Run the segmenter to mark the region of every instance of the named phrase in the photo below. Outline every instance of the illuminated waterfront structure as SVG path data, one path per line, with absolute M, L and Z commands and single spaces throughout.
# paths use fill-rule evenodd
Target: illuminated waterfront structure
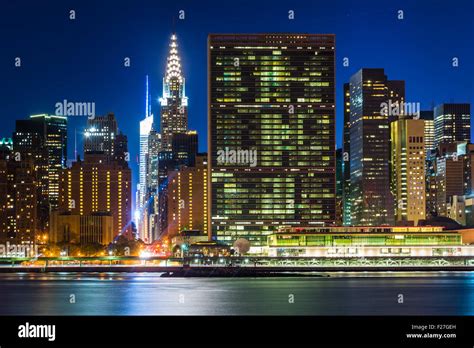
M 474 247 L 464 247 L 462 234 L 457 231 L 446 231 L 441 227 L 428 226 L 422 227 L 397 227 L 379 226 L 374 227 L 297 228 L 283 230 L 268 237 L 268 256 L 301 256 L 324 257 L 375 257 L 414 256 L 451 256 L 474 255 Z
M 20 160 L 32 159 L 34 163 L 35 173 L 38 182 L 37 227 L 39 231 L 46 233 L 48 229 L 50 211 L 55 211 L 58 207 L 59 191 L 59 179 L 60 171 L 66 167 L 67 153 L 67 118 L 62 116 L 40 114 L 31 116 L 26 120 L 16 120 L 16 127 L 13 137 L 13 152 L 20 155 Z
M 401 118 L 391 123 L 391 146 L 392 150 L 391 155 L 392 182 L 391 184 L 393 195 L 395 199 L 395 217 L 396 221 L 411 221 L 416 225 L 419 220 L 425 220 L 426 215 L 425 178 L 425 165 L 424 120 L 420 119 Z
M 465 142 L 464 141 L 470 142 L 471 137 L 470 124 L 471 120 L 470 113 L 470 104 L 449 104 L 445 103 L 439 105 L 434 108 L 434 119 L 435 135 L 434 146 L 437 147 L 443 143 Z
M 392 225 L 394 221 L 394 203 L 390 188 L 390 122 L 396 119 L 399 115 L 383 112 L 383 105 L 401 104 L 404 100 L 405 90 L 404 81 L 389 81 L 383 69 L 361 69 L 350 78 L 350 155 L 351 225 Z
M 230 244 L 238 238 L 248 238 L 253 248 L 266 245 L 266 236 L 282 225 L 296 226 L 309 223 L 324 225 L 335 223 L 335 78 L 334 63 L 335 41 L 334 35 L 290 34 L 213 34 L 208 37 L 209 133 L 209 155 L 211 182 L 211 215 L 208 226 L 212 226 L 212 236 L 218 241 Z M 218 161 L 218 153 L 226 150 L 247 151 L 247 159 L 244 155 L 239 161 L 231 156 Z M 252 154 L 256 154 L 253 163 L 248 157 Z
M 159 101 L 161 106 L 160 113 L 162 145 L 162 150 L 171 150 L 172 142 L 172 137 L 174 133 L 179 133 L 186 132 L 188 125 L 188 99 L 185 94 L 185 80 L 181 68 L 181 59 L 178 50 L 177 37 L 174 33 L 171 38 L 169 54 L 167 60 L 166 72 L 163 81 L 163 91 L 162 96 Z

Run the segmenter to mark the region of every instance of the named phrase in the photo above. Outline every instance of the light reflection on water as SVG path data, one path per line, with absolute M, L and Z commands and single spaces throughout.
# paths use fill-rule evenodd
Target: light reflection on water
M 410 273 L 386 272 L 340 272 L 328 273 L 329 277 L 267 278 L 160 278 L 160 274 L 151 273 L 60 273 L 29 274 L 25 273 L 0 274 L 0 314 L 5 315 L 289 315 L 474 315 L 474 272 L 414 272 Z M 398 294 L 403 294 L 404 304 L 398 304 Z M 76 304 L 69 303 L 71 294 L 75 294 Z M 289 303 L 289 295 L 294 295 L 294 303 Z

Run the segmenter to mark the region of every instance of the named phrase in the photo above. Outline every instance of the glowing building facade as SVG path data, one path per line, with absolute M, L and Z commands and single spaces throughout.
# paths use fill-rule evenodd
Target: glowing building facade
M 389 81 L 383 69 L 361 69 L 351 77 L 349 87 L 350 101 L 350 183 L 351 225 L 357 226 L 378 225 L 392 225 L 394 221 L 394 202 L 390 187 L 390 122 L 394 120 L 399 116 L 389 112 L 385 113 L 383 109 L 384 104 L 392 105 L 396 103 L 401 104 L 405 98 L 405 92 L 404 81 Z
M 31 116 L 26 120 L 16 120 L 16 129 L 13 135 L 13 151 L 20 156 L 19 160 L 33 160 L 35 173 L 38 182 L 37 227 L 40 232 L 47 232 L 49 223 L 49 214 L 58 208 L 59 184 L 59 179 L 60 171 L 66 167 L 67 153 L 67 118 L 62 116 L 40 114 Z
M 188 105 L 188 99 L 185 94 L 185 80 L 181 68 L 181 59 L 178 52 L 177 36 L 174 33 L 171 38 L 169 54 L 167 60 L 166 72 L 163 81 L 163 92 L 160 101 L 161 110 L 160 114 L 161 118 L 161 124 L 162 150 L 171 150 L 172 144 L 172 137 L 174 133 L 179 133 L 186 132 L 188 125 L 187 111 Z
M 470 130 L 470 104 L 440 104 L 434 108 L 435 141 L 434 146 L 437 147 L 443 143 L 463 142 L 465 141 L 470 142 L 471 137 Z
M 239 238 L 247 238 L 253 247 L 259 248 L 266 244 L 266 236 L 280 226 L 322 225 L 335 223 L 336 180 L 335 175 L 335 78 L 334 63 L 335 39 L 333 35 L 287 34 L 215 34 L 208 37 L 209 133 L 208 149 L 211 180 L 211 216 L 208 224 L 212 227 L 212 237 L 229 245 Z M 239 161 L 230 151 L 242 154 Z M 224 152 L 231 155 L 218 156 Z
M 419 220 L 424 220 L 426 215 L 425 174 L 425 155 L 424 120 L 420 119 L 416 119 L 402 118 L 391 123 L 391 146 L 392 192 L 395 199 L 395 221 L 410 221 L 417 225 Z

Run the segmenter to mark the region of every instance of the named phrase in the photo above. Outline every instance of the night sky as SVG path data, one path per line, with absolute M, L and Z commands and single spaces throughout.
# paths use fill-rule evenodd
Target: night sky
M 0 71 L 1 121 L 0 137 L 10 137 L 16 120 L 37 113 L 55 113 L 55 103 L 63 100 L 96 103 L 96 115 L 112 111 L 116 114 L 120 129 L 129 137 L 129 150 L 134 160 L 138 155 L 139 122 L 145 115 L 145 75 L 149 74 L 153 114 L 159 115 L 158 98 L 161 92 L 170 35 L 176 29 L 186 82 L 186 92 L 189 98 L 189 128 L 198 130 L 201 152 L 207 149 L 207 34 L 212 33 L 265 33 L 280 32 L 303 33 L 336 33 L 337 125 L 337 145 L 342 145 L 342 85 L 361 67 L 384 68 L 389 78 L 406 80 L 407 102 L 420 102 L 423 110 L 442 102 L 474 102 L 474 65 L 473 24 L 474 2 L 470 0 L 431 1 L 333 0 L 293 0 L 289 1 L 265 0 L 180 1 L 176 0 L 96 1 L 32 1 L 2 1 L 0 8 Z M 69 159 L 74 157 L 74 129 L 82 133 L 87 117 L 70 117 L 69 122 Z M 21 57 L 22 67 L 14 68 L 15 57 Z M 459 67 L 452 68 L 452 57 L 459 57 Z M 178 10 L 185 10 L 185 20 L 178 20 Z M 288 20 L 288 10 L 295 10 L 295 20 Z M 124 57 L 131 57 L 131 67 L 124 67 Z M 69 20 L 70 9 L 76 10 L 76 20 Z M 404 20 L 397 19 L 397 10 L 404 10 Z M 132 167 L 137 182 L 137 162 L 133 160 Z M 343 67 L 343 57 L 348 57 L 350 66 Z

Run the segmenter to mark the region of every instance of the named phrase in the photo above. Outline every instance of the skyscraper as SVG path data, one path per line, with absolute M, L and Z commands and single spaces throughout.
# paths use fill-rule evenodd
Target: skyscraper
M 72 167 L 62 171 L 61 176 L 60 203 L 60 214 L 68 213 L 74 215 L 79 215 L 90 220 L 89 216 L 98 216 L 102 214 L 110 214 L 113 219 L 113 236 L 129 232 L 130 228 L 132 203 L 131 190 L 131 171 L 126 162 L 110 160 L 106 154 L 102 153 L 86 153 L 83 161 L 79 159 L 72 163 Z M 57 234 L 57 231 L 52 231 L 52 235 Z
M 350 95 L 350 84 L 346 82 L 343 86 L 343 100 L 344 108 L 343 143 L 342 163 L 343 169 L 343 200 L 342 198 L 343 206 L 343 225 L 350 226 L 351 224 L 351 194 L 350 185 L 351 181 L 350 164 Z
M 208 231 L 207 225 L 208 221 L 208 194 L 207 196 L 208 185 L 207 174 L 208 176 L 207 159 L 207 154 L 198 154 L 194 166 L 184 166 L 175 171 L 169 172 L 166 200 L 167 200 L 166 215 L 165 224 L 162 228 L 163 232 L 170 237 L 174 237 L 184 231 L 198 231 L 203 235 L 207 235 Z
M 151 113 L 151 106 L 149 102 L 149 93 L 148 74 L 146 77 L 146 94 L 145 113 L 145 117 L 140 123 L 140 137 L 139 160 L 139 173 L 138 196 L 137 208 L 142 209 L 145 203 L 148 189 L 147 182 L 147 178 L 149 174 L 148 168 L 149 169 L 148 165 L 149 141 L 150 134 L 153 129 L 154 117 Z M 140 228 L 138 229 L 142 232 L 145 233 L 146 226 L 144 226 L 144 229 Z
M 168 203 L 171 202 L 169 197 L 170 193 L 170 173 L 179 171 L 186 167 L 196 167 L 196 162 L 198 147 L 198 136 L 196 131 L 189 131 L 185 133 L 177 133 L 173 134 L 172 145 L 172 149 L 160 151 L 158 157 L 158 182 L 159 186 L 158 190 L 159 194 L 158 202 L 159 216 L 159 221 L 158 234 L 163 235 L 175 230 L 167 228 L 173 223 L 168 220 L 172 217 L 168 213 Z M 182 227 L 185 225 L 178 224 L 173 228 Z
M 435 215 L 437 210 L 436 193 L 436 175 L 435 170 L 436 164 L 435 151 L 436 153 L 435 140 L 434 113 L 431 109 L 426 111 L 420 111 L 420 117 L 424 122 L 424 132 L 425 154 L 425 182 L 426 204 L 426 218 L 429 218 Z
M 431 109 L 427 111 L 420 111 L 420 119 L 424 120 L 424 132 L 425 154 L 425 160 L 429 160 L 432 151 L 435 150 L 435 143 L 434 139 L 435 139 L 434 117 L 434 113 Z
M 440 216 L 448 216 L 448 204 L 453 196 L 460 196 L 464 195 L 466 189 L 465 184 L 465 178 L 466 158 L 463 156 L 458 156 L 458 147 L 456 143 L 443 143 L 439 145 L 438 155 L 436 158 L 436 165 L 435 169 L 436 177 L 436 213 Z
M 92 119 L 88 119 L 87 123 L 87 127 L 84 133 L 84 154 L 105 154 L 104 160 L 109 162 L 119 160 L 117 161 L 127 162 L 129 161 L 128 150 L 128 141 L 126 135 L 120 132 L 114 113 L 109 113 L 104 116 L 96 116 Z
M 38 185 L 36 178 L 34 159 L 32 157 L 21 160 L 16 160 L 15 156 L 7 146 L 0 146 L 0 242 L 4 243 L 8 240 L 18 244 L 26 242 L 35 242 L 38 237 L 42 237 L 41 234 L 37 234 L 37 201 Z
M 459 142 L 467 141 L 470 142 L 470 104 L 445 104 L 447 103 L 438 105 L 434 109 L 434 119 L 435 135 L 434 146 L 437 147 L 442 143 Z
M 59 190 L 59 175 L 61 170 L 66 167 L 67 153 L 67 118 L 62 116 L 40 114 L 31 116 L 26 120 L 16 120 L 16 129 L 13 135 L 13 147 L 15 154 L 20 154 L 21 160 L 28 159 L 32 159 L 34 163 L 35 173 L 38 182 L 37 227 L 41 232 L 48 232 L 49 212 L 58 208 Z
M 351 181 L 350 185 L 351 193 L 351 225 L 391 225 L 394 221 L 393 211 L 394 213 L 393 197 L 390 191 L 390 122 L 394 120 L 399 116 L 390 112 L 384 112 L 384 106 L 399 105 L 404 101 L 404 81 L 389 81 L 383 69 L 361 69 L 350 78 L 350 165 Z
M 152 129 L 153 123 L 153 114 L 145 117 L 140 123 L 140 140 L 139 163 L 139 198 L 138 207 L 142 208 L 146 200 L 147 186 L 147 176 L 148 172 L 147 170 L 149 145 L 149 136 Z
M 113 112 L 103 116 L 97 116 L 92 119 L 88 119 L 87 129 L 84 133 L 84 159 L 77 158 L 70 167 L 61 171 L 60 182 L 60 210 L 51 216 L 55 223 L 50 232 L 51 237 L 59 241 L 70 241 L 70 239 L 59 235 L 58 228 L 63 230 L 61 221 L 81 229 L 81 231 L 62 231 L 81 237 L 74 242 L 89 242 L 93 241 L 107 243 L 111 235 L 116 236 L 131 231 L 131 211 L 132 207 L 131 188 L 131 171 L 128 164 L 128 144 L 127 137 L 119 131 L 118 123 Z M 68 220 L 62 215 L 71 215 L 75 216 Z M 109 222 L 108 216 L 112 218 L 112 224 Z M 90 225 L 98 224 L 95 227 Z
M 280 227 L 335 224 L 335 120 L 334 61 L 335 35 L 287 34 L 215 34 L 208 37 L 209 133 L 209 152 L 212 215 L 209 220 L 213 237 L 218 240 L 229 244 L 241 237 L 248 239 L 253 247 L 264 246 L 268 234 Z
M 194 166 L 196 158 L 195 158 L 198 151 L 198 135 L 196 131 L 188 131 L 185 133 L 177 133 L 173 135 L 172 146 L 172 151 L 174 155 L 175 160 L 187 166 Z
M 340 148 L 336 150 L 336 218 L 335 222 L 337 226 L 343 226 L 343 197 L 344 175 L 343 150 L 344 149 Z
M 425 142 L 424 120 L 420 119 L 401 118 L 391 123 L 391 146 L 392 190 L 395 201 L 395 221 L 413 222 L 416 226 L 419 220 L 424 220 L 426 216 L 425 173 Z
M 169 54 L 167 60 L 166 72 L 163 81 L 163 92 L 160 101 L 161 109 L 160 113 L 161 117 L 161 124 L 162 150 L 171 150 L 172 142 L 172 134 L 186 132 L 188 125 L 187 113 L 188 99 L 185 94 L 185 79 L 182 72 L 180 58 L 178 50 L 177 38 L 174 33 L 171 38 Z

